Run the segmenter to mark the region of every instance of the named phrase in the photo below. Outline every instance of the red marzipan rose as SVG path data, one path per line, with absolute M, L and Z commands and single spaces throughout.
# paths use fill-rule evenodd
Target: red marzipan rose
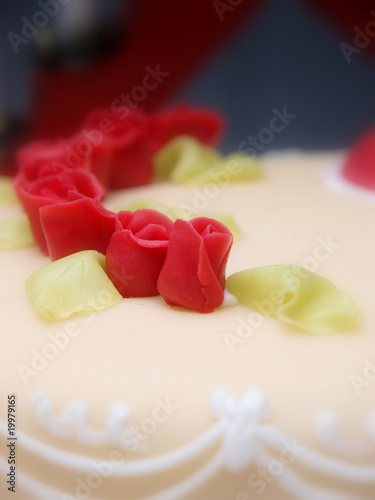
M 111 189 L 119 189 L 133 187 L 150 183 L 153 177 L 152 160 L 149 137 L 149 121 L 147 115 L 137 110 L 130 110 L 125 117 L 109 109 L 97 109 L 87 115 L 79 132 L 72 139 L 73 148 L 77 155 L 87 155 L 90 159 L 90 167 L 92 172 L 98 176 L 105 186 Z
M 68 140 L 64 138 L 59 138 L 51 140 L 41 140 L 28 142 L 23 145 L 17 152 L 16 156 L 16 160 L 18 164 L 22 164 L 27 162 L 36 158 L 43 159 L 54 159 L 56 156 L 61 157 L 65 152 L 65 148 L 68 144 Z
M 28 216 L 34 237 L 40 248 L 45 255 L 48 255 L 48 250 L 41 224 L 40 215 L 40 208 L 49 205 L 73 201 L 86 197 L 92 198 L 98 201 L 104 196 L 105 189 L 94 175 L 84 170 L 67 168 L 62 170 L 57 174 L 40 178 L 36 181 L 23 184 L 19 188 L 18 194 L 24 209 Z
M 358 185 L 375 191 L 375 128 L 372 128 L 362 135 L 349 152 L 346 159 L 343 170 L 343 176 L 348 180 Z
M 56 174 L 68 168 L 81 168 L 87 170 L 89 166 L 87 158 L 79 158 L 79 161 L 70 159 L 69 152 L 70 140 L 61 138 L 56 140 L 44 141 L 34 141 L 26 144 L 19 149 L 17 153 L 16 160 L 18 168 L 18 172 L 14 180 L 14 185 L 17 193 L 21 186 L 46 176 Z
M 123 297 L 141 297 L 157 295 L 157 280 L 167 252 L 169 237 L 173 224 L 172 220 L 157 211 L 149 209 L 141 209 L 134 212 L 119 212 L 118 218 L 123 228 L 113 234 L 107 249 L 106 260 L 107 274 Z
M 199 108 L 195 108 L 182 104 L 172 108 L 166 109 L 151 115 L 150 120 L 153 152 L 157 151 L 173 138 L 179 135 L 190 135 L 195 137 L 201 142 L 208 145 L 213 146 L 218 144 L 222 131 L 224 123 L 222 115 L 211 109 Z
M 203 313 L 209 313 L 222 304 L 224 297 L 225 275 L 226 265 L 233 240 L 232 234 L 225 225 L 213 219 L 203 217 L 199 217 L 189 221 L 177 219 L 174 224 L 171 234 L 165 263 L 159 275 L 157 286 L 159 292 L 168 304 L 174 306 L 180 306 Z
M 77 252 L 85 250 L 95 250 L 105 255 L 110 240 L 116 228 L 116 224 L 118 221 L 116 214 L 106 209 L 95 200 L 86 197 L 67 203 L 61 203 L 45 206 L 40 208 L 40 218 L 43 231 L 46 240 L 49 253 L 52 261 L 56 260 Z

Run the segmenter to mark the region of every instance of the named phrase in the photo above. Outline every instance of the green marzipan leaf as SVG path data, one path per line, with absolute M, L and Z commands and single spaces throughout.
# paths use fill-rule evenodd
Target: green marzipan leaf
M 324 334 L 349 330 L 355 328 L 360 322 L 360 311 L 347 292 L 338 290 L 334 284 L 328 280 L 299 266 L 287 265 L 272 265 L 247 270 L 236 273 L 228 277 L 226 284 L 228 291 L 237 298 L 239 302 L 264 315 L 273 316 L 283 322 L 310 333 Z

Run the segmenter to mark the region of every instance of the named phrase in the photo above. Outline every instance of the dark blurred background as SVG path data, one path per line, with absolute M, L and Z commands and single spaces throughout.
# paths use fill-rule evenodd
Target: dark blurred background
M 15 147 L 30 139 L 72 134 L 79 125 L 85 112 L 96 106 L 121 106 L 138 107 L 150 111 L 181 101 L 217 108 L 225 115 L 228 123 L 221 149 L 226 152 L 252 146 L 259 152 L 275 149 L 298 148 L 310 150 L 343 148 L 351 145 L 362 132 L 375 123 L 375 4 L 371 1 L 301 0 L 191 0 L 185 3 L 172 0 L 19 0 L 0 2 L 0 161 L 4 166 L 10 161 Z M 269 131 L 277 116 L 278 130 Z M 147 74 L 152 75 L 152 89 Z

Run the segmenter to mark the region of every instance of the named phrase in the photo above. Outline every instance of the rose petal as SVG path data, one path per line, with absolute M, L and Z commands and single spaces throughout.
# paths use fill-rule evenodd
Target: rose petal
M 136 233 L 135 236 L 140 239 L 146 240 L 151 242 L 153 240 L 168 240 L 169 238 L 169 232 L 165 229 L 167 228 L 154 224 L 148 224 L 146 227 Z
M 118 214 L 119 220 L 123 223 L 123 227 L 130 230 L 135 234 L 144 229 L 147 225 L 152 224 L 160 225 L 165 228 L 169 234 L 172 229 L 173 223 L 167 216 L 155 210 L 149 209 L 141 209 L 131 213 L 131 217 L 126 216 L 128 222 L 125 222 L 125 218 L 123 217 L 121 212 Z
M 122 230 L 113 234 L 107 250 L 106 261 L 107 265 L 108 275 L 121 295 L 124 297 L 135 297 L 152 296 L 158 294 L 156 283 L 161 269 L 164 263 L 168 244 L 168 240 L 152 241 L 139 239 L 129 230 Z
M 90 198 L 82 198 L 76 201 L 45 206 L 40 209 L 40 216 L 41 224 L 46 241 L 50 257 L 53 261 L 83 250 L 95 250 L 105 255 L 111 237 L 116 228 L 116 223 L 117 219 L 116 214 L 107 210 L 96 201 Z

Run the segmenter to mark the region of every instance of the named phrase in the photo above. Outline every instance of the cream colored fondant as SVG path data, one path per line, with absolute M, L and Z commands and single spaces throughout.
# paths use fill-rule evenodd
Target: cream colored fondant
M 233 247 L 227 267 L 227 275 L 248 268 L 274 264 L 302 265 L 331 280 L 340 289 L 347 290 L 362 311 L 362 324 L 354 331 L 323 336 L 309 335 L 290 328 L 269 317 L 261 316 L 234 302 L 206 315 L 167 306 L 161 297 L 125 299 L 111 309 L 52 325 L 39 320 L 23 287 L 27 277 L 50 261 L 35 247 L 0 253 L 2 280 L 0 295 L 3 347 L 0 354 L 1 405 L 0 450 L 2 476 L 7 471 L 6 412 L 7 393 L 17 394 L 17 478 L 17 500 L 69 499 L 134 500 L 149 498 L 156 500 L 248 500 L 259 497 L 263 500 L 373 499 L 375 486 L 372 476 L 375 466 L 374 412 L 375 408 L 375 312 L 373 307 L 375 270 L 374 206 L 329 189 L 324 182 L 325 168 L 337 159 L 336 154 L 314 155 L 285 154 L 263 157 L 266 178 L 255 182 L 206 186 L 177 186 L 165 183 L 110 194 L 105 205 L 111 209 L 137 199 L 150 199 L 202 213 L 233 213 L 243 236 Z M 128 446 L 118 446 L 110 439 L 100 444 L 57 435 L 39 421 L 30 402 L 40 391 L 49 399 L 54 417 L 59 418 L 73 401 L 82 401 L 87 411 L 86 429 L 106 430 L 110 408 L 120 403 L 130 410 L 125 423 L 131 431 L 125 438 Z M 113 472 L 116 460 L 139 469 L 146 463 L 159 467 L 159 472 L 118 475 Z M 220 387 L 229 396 L 230 426 L 211 399 Z M 1 221 L 17 212 L 18 207 L 0 207 Z M 79 456 L 93 464 L 92 472 L 79 467 Z M 1 499 L 8 494 L 6 481 L 1 481 Z M 206 440 L 198 453 L 193 448 L 202 437 Z M 163 470 L 163 456 L 175 459 Z M 260 412 L 260 393 L 268 412 Z M 62 453 L 70 463 L 57 465 Z M 262 436 L 262 447 L 250 431 Z M 247 399 L 248 389 L 260 388 Z

